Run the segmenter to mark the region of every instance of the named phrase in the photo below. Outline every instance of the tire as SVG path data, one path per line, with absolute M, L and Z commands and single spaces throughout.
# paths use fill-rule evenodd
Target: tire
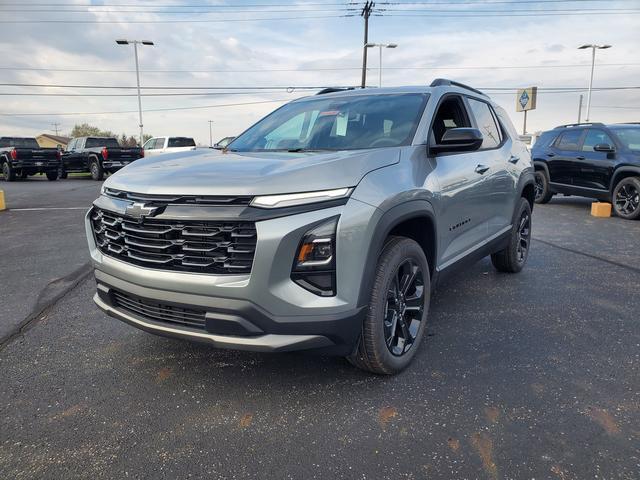
M 60 179 L 65 179 L 68 177 L 68 173 L 64 169 L 60 168 L 62 169 L 59 169 L 58 176 Z
M 46 172 L 46 176 L 49 181 L 54 181 L 58 179 L 58 171 L 56 170 L 57 171 L 52 171 Z
M 8 162 L 4 161 L 2 165 L 2 170 L 4 178 L 4 180 L 8 182 L 12 182 L 16 180 L 16 174 L 15 169 L 14 169 L 10 166 Z
M 612 197 L 612 202 L 616 215 L 622 218 L 632 220 L 640 218 L 640 177 L 628 177 L 623 179 L 616 185 Z
M 93 157 L 90 161 L 89 168 L 91 174 L 91 178 L 94 180 L 99 181 L 103 180 L 104 175 L 104 171 L 100 163 L 97 158 Z
M 418 350 L 425 331 L 430 298 L 430 287 L 429 266 L 423 250 L 416 241 L 403 237 L 391 237 L 384 247 L 377 264 L 373 286 L 366 316 L 363 323 L 362 331 L 355 350 L 347 359 L 356 367 L 377 374 L 396 374 L 409 365 Z M 408 286 L 404 285 L 410 279 Z
M 23 169 L 20 173 L 20 178 L 24 180 L 25 179 L 28 177 L 28 173 L 25 171 Z
M 535 203 L 540 204 L 545 204 L 549 202 L 554 195 L 550 189 L 549 180 L 545 171 L 543 170 L 537 170 L 534 175 L 535 179 Z
M 502 250 L 491 255 L 491 259 L 494 266 L 498 271 L 509 273 L 516 273 L 520 272 L 526 263 L 530 249 L 531 235 L 531 207 L 529 203 L 525 198 L 521 198 L 518 203 L 514 217 L 511 233 L 508 246 Z

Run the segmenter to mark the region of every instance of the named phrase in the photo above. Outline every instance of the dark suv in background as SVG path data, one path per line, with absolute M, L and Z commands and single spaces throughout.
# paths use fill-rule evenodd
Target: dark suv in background
M 532 158 L 535 167 L 536 187 L 535 203 L 547 203 L 556 193 L 584 196 L 612 203 L 615 213 L 624 219 L 636 219 L 640 217 L 640 124 L 621 124 L 607 125 L 600 123 L 584 123 L 560 126 L 550 131 L 544 132 L 532 148 Z

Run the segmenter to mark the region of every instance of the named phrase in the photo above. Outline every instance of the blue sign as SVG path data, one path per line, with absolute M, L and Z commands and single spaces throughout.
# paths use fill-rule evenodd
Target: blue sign
M 521 95 L 519 99 L 519 102 L 523 109 L 525 108 L 528 103 L 530 98 L 528 94 L 525 89 Z

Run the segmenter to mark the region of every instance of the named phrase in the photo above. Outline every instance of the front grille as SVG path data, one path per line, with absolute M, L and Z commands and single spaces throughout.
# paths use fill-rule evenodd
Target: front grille
M 253 197 L 249 196 L 218 196 L 196 195 L 168 195 L 144 194 L 129 192 L 109 188 L 105 188 L 105 194 L 110 197 L 138 202 L 157 204 L 193 204 L 216 205 L 242 206 L 249 205 Z
M 177 271 L 214 274 L 245 274 L 250 273 L 256 245 L 256 231 L 254 222 L 224 221 L 189 221 L 146 218 L 142 222 L 138 219 L 94 207 L 90 217 L 97 246 L 103 254 L 134 264 L 150 268 Z
M 205 318 L 206 312 L 201 310 L 189 309 L 181 307 L 163 304 L 155 301 L 131 296 L 112 289 L 112 298 L 116 307 L 143 318 L 158 322 L 184 326 L 201 330 L 205 330 Z

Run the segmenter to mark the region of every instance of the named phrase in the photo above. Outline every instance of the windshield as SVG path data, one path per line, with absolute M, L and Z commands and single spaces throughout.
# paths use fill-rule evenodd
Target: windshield
M 640 126 L 638 127 L 619 127 L 612 129 L 615 133 L 619 139 L 628 149 L 636 151 L 640 151 Z
M 5 137 L 0 139 L 0 146 L 3 147 L 29 148 L 36 149 L 40 148 L 40 147 L 35 138 L 9 138 Z
M 410 144 L 428 97 L 426 94 L 390 94 L 386 95 L 364 95 L 328 98 L 319 97 L 314 99 L 290 103 L 277 110 L 253 126 L 233 141 L 228 148 L 233 151 L 292 151 L 315 150 L 347 150 L 401 146 Z
M 193 138 L 183 137 L 170 137 L 168 142 L 168 146 L 169 148 L 176 147 L 190 147 L 195 146 L 195 142 Z
M 93 138 L 91 137 L 86 139 L 85 148 L 102 147 L 110 147 L 114 148 L 120 146 L 116 138 Z

